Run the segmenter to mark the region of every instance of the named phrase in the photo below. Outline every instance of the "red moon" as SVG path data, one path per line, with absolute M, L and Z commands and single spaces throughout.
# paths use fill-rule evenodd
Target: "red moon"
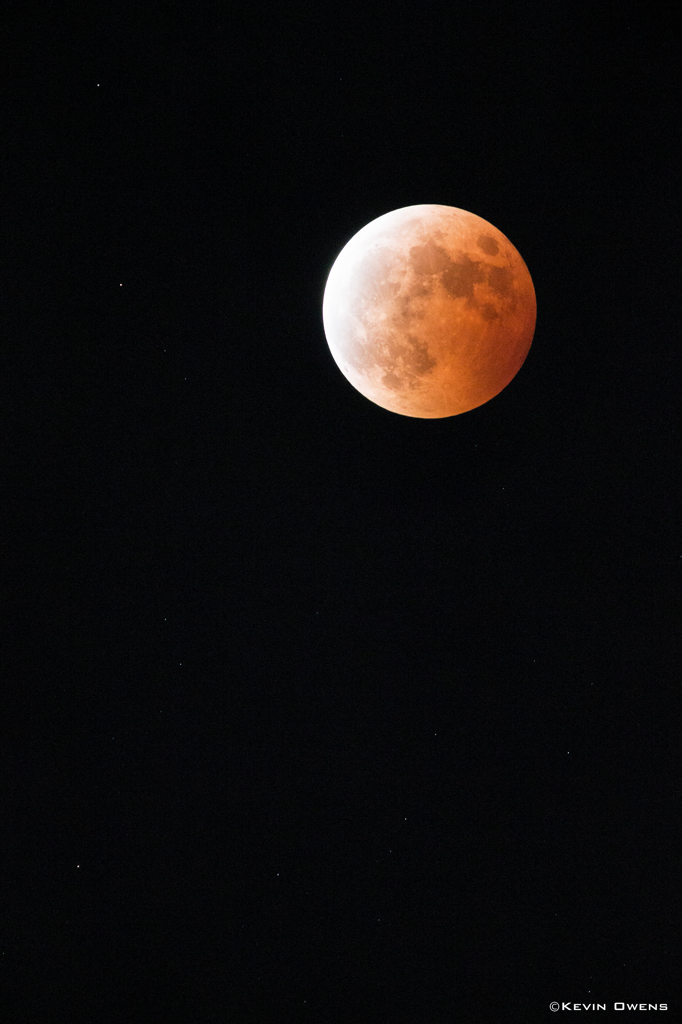
M 536 322 L 536 297 L 530 274 L 517 249 L 497 228 L 473 213 L 443 205 L 416 205 L 389 212 L 363 227 L 343 248 L 329 272 L 323 299 L 323 324 L 331 354 L 345 377 L 364 397 L 392 412 L 419 418 L 440 418 L 456 415 L 478 407 L 497 395 L 515 376 L 530 350 Z

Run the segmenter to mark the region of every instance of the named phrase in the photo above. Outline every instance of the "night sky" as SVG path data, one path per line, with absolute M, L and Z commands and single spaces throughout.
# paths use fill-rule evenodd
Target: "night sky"
M 368 3 L 62 5 L 44 20 L 18 2 L 2 6 L 0 196 L 3 440 L 2 846 L 3 910 L 0 917 L 3 1019 L 245 1024 L 276 1021 L 519 1024 L 556 1019 L 549 1002 L 632 1002 L 669 1003 L 668 1020 L 682 1020 L 680 941 L 680 701 L 681 620 L 679 54 L 673 22 L 659 5 L 550 3 Z M 391 210 L 424 202 L 460 207 L 489 220 L 516 245 L 532 276 L 539 306 L 535 339 L 522 370 L 494 400 L 464 415 L 432 421 L 398 416 L 366 401 L 341 375 L 324 340 L 321 307 L 326 277 L 340 249 L 366 223 Z

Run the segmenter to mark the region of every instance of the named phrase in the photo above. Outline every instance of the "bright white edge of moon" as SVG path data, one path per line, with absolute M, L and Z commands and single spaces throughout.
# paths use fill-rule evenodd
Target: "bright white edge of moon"
M 410 220 L 417 212 L 438 209 L 436 204 L 421 204 L 398 209 L 380 216 L 363 227 L 348 241 L 338 255 L 330 270 L 325 287 L 323 301 L 323 321 L 327 338 L 332 336 L 332 325 L 329 318 L 330 310 L 340 302 L 349 283 L 353 266 L 363 257 L 376 237 L 389 231 L 392 235 L 402 222 Z

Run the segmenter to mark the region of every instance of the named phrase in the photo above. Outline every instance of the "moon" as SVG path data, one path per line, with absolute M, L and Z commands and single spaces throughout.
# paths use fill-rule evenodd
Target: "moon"
M 536 320 L 536 298 L 531 276 L 520 254 L 502 232 L 477 215 L 457 208 L 430 204 L 405 207 L 380 216 L 358 231 L 339 253 L 328 276 L 323 297 L 323 325 L 333 359 L 353 387 L 372 402 L 397 414 L 420 418 L 442 418 L 464 413 L 489 401 L 507 386 L 524 362 L 532 342 Z

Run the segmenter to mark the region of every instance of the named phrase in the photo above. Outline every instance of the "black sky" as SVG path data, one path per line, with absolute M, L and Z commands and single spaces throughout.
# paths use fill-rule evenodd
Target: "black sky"
M 330 1021 L 531 1022 L 554 1019 L 549 1002 L 667 1002 L 680 1015 L 680 602 L 679 79 L 676 34 L 656 5 L 502 4 L 90 5 L 35 18 L 22 3 L 3 7 L 0 185 L 5 543 L 3 687 L 4 893 L 1 936 L 7 999 L 34 1020 Z M 326 346 L 320 312 L 325 279 L 338 252 L 358 229 L 384 212 L 421 202 L 463 207 L 490 221 L 512 240 L 531 271 L 539 303 L 535 340 L 519 376 L 492 402 L 459 417 L 433 421 L 401 418 L 366 401 L 342 377 Z

